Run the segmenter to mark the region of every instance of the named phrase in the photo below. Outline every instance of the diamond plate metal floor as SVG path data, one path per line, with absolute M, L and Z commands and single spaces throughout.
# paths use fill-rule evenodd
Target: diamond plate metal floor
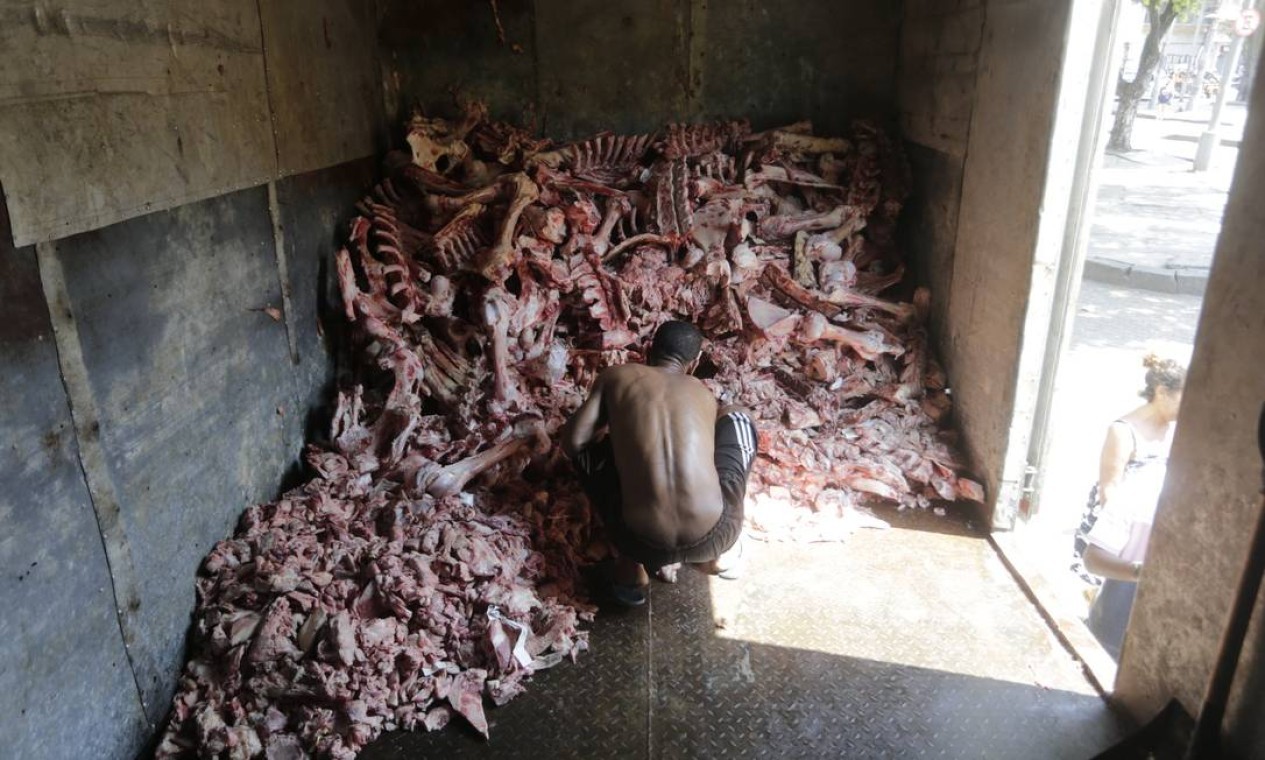
M 683 571 L 679 585 L 653 584 L 650 603 L 639 611 L 603 610 L 591 632 L 592 652 L 536 677 L 525 695 L 501 709 L 490 708 L 491 740 L 486 743 L 464 725 L 431 735 L 399 733 L 384 736 L 360 756 L 366 760 L 429 757 L 462 758 L 822 758 L 826 757 L 1029 758 L 1087 758 L 1122 737 L 1126 727 L 1094 692 L 985 541 L 963 524 L 924 513 L 890 513 L 891 531 L 861 531 L 844 544 L 751 544 L 744 579 L 723 581 Z

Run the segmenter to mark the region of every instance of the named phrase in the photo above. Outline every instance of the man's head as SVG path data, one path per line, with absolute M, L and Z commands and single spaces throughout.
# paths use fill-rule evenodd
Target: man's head
M 678 364 L 689 371 L 698 359 L 700 354 L 703 336 L 696 326 L 686 322 L 673 320 L 662 324 L 656 332 L 648 356 L 648 363 L 657 366 L 672 363 Z

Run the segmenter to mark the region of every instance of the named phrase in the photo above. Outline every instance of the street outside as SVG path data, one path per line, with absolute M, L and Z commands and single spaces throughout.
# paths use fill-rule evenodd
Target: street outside
M 1045 587 L 1055 590 L 1063 609 L 1083 617 L 1087 610 L 1085 587 L 1069 570 L 1074 533 L 1098 471 L 1098 459 L 1109 423 L 1143 403 L 1138 394 L 1144 383 L 1143 357 L 1150 352 L 1189 363 L 1202 299 L 1201 293 L 1215 248 L 1245 116 L 1244 106 L 1227 106 L 1221 132 L 1225 141 L 1216 152 L 1209 172 L 1192 172 L 1198 136 L 1206 127 L 1209 113 L 1168 114 L 1161 120 L 1145 110 L 1135 122 L 1132 153 L 1105 156 L 1088 247 L 1086 273 L 1078 299 L 1071 344 L 1060 365 L 1053 404 L 1050 442 L 1036 516 L 1015 532 L 1030 563 L 1042 573 Z M 1184 293 L 1177 293 L 1173 273 L 1181 273 Z

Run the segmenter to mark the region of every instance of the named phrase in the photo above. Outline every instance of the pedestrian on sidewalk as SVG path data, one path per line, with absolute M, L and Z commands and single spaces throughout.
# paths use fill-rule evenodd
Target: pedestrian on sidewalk
M 1076 554 L 1083 559 L 1085 570 L 1104 579 L 1088 615 L 1087 625 L 1106 650 L 1118 660 L 1147 546 L 1156 507 L 1165 477 L 1167 460 L 1187 371 L 1180 363 L 1150 354 L 1142 361 L 1147 370 L 1143 395 L 1147 402 L 1110 424 L 1101 455 L 1099 478 L 1091 493 L 1082 524 L 1076 535 Z
M 1172 79 L 1169 76 L 1165 81 L 1160 90 L 1158 96 L 1158 104 L 1157 121 L 1162 121 L 1167 112 L 1173 97 Z

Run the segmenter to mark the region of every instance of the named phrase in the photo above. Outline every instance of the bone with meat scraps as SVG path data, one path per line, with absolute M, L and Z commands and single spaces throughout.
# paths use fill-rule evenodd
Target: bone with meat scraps
M 338 283 L 345 316 L 349 322 L 356 322 L 356 309 L 355 304 L 357 296 L 360 292 L 356 282 L 354 270 L 350 256 L 345 248 L 336 251 L 335 260 Z
M 768 140 L 772 147 L 788 152 L 806 154 L 832 153 L 843 154 L 851 150 L 851 142 L 842 138 L 821 137 L 808 134 L 800 134 L 779 130 L 771 133 Z
M 427 493 L 439 499 L 458 493 L 473 479 L 505 460 L 525 453 L 541 453 L 549 447 L 549 440 L 542 421 L 538 418 L 524 417 L 515 422 L 511 436 L 484 451 L 445 467 L 432 466 L 419 469 L 415 477 L 415 491 Z
M 487 208 L 484 204 L 473 203 L 466 206 L 450 220 L 435 234 L 432 243 L 436 260 L 444 270 L 454 272 L 464 268 L 475 254 L 482 241 L 477 222 Z
M 608 200 L 606 210 L 599 228 L 593 234 L 593 251 L 600 259 L 609 248 L 613 231 L 621 218 L 631 210 L 632 205 L 628 198 L 621 196 L 615 196 Z
M 853 291 L 841 286 L 837 286 L 825 293 L 825 299 L 831 303 L 846 308 L 867 308 L 887 313 L 902 321 L 910 320 L 915 316 L 916 312 L 912 304 L 892 302 Z
M 562 244 L 566 240 L 567 234 L 567 224 L 564 212 L 559 208 L 551 206 L 547 208 L 533 204 L 524 210 L 523 219 L 526 227 L 534 237 L 558 245 Z
M 828 317 L 834 317 L 842 310 L 840 306 L 829 302 L 818 296 L 815 292 L 803 287 L 792 278 L 781 266 L 771 264 L 764 267 L 762 277 L 769 285 L 796 304 L 821 313 Z
M 411 334 L 417 345 L 417 352 L 431 362 L 423 378 L 423 385 L 429 393 L 445 407 L 452 408 L 463 393 L 470 378 L 471 370 L 470 361 L 449 347 L 445 342 L 435 340 L 426 330 L 417 330 Z
M 876 330 L 858 331 L 832 324 L 821 314 L 811 311 L 803 320 L 798 336 L 802 342 L 810 344 L 822 341 L 832 342 L 849 347 L 864 359 L 874 362 L 881 354 L 901 355 L 905 350 L 898 346 L 891 346 L 887 344 L 882 333 Z
M 800 323 L 801 318 L 799 314 L 780 307 L 751 294 L 746 300 L 747 314 L 751 324 L 760 334 L 770 338 L 779 338 L 789 336 Z
M 469 192 L 469 188 L 444 176 L 410 163 L 397 169 L 396 177 L 401 181 L 423 191 L 428 192 L 459 196 Z
M 760 170 L 745 173 L 743 177 L 743 184 L 749 191 L 770 183 L 778 183 L 817 188 L 823 190 L 845 190 L 843 186 L 831 183 L 824 179 L 805 170 L 792 169 L 772 164 L 763 166 Z
M 818 284 L 812 263 L 807 254 L 807 246 L 808 234 L 806 230 L 800 230 L 795 235 L 794 245 L 791 257 L 794 279 L 797 283 L 807 288 L 816 288 Z
M 491 334 L 494 397 L 497 401 L 506 402 L 514 400 L 517 395 L 516 390 L 508 375 L 510 360 L 508 344 L 508 325 L 514 311 L 515 305 L 514 299 L 501 287 L 493 287 L 485 294 L 482 312 L 484 325 Z
M 846 219 L 847 207 L 842 205 L 825 212 L 809 212 L 777 215 L 768 217 L 761 222 L 759 227 L 761 235 L 768 239 L 781 239 L 790 238 L 800 231 L 812 231 L 838 228 Z
M 677 245 L 676 239 L 672 236 L 659 235 L 651 233 L 643 233 L 629 238 L 609 250 L 602 258 L 603 263 L 610 262 L 626 251 L 640 245 L 656 245 L 671 249 Z
M 456 213 L 469 204 L 489 204 L 503 196 L 502 184 L 498 183 L 492 183 L 470 192 L 457 196 L 428 195 L 424 200 L 424 205 L 428 212 L 443 215 L 447 215 Z
M 539 188 L 523 173 L 517 172 L 501 178 L 500 182 L 503 186 L 512 187 L 514 194 L 496 242 L 482 257 L 478 268 L 481 274 L 490 278 L 497 272 L 505 268 L 513 257 L 515 233 L 519 218 L 523 211 L 540 196 Z

